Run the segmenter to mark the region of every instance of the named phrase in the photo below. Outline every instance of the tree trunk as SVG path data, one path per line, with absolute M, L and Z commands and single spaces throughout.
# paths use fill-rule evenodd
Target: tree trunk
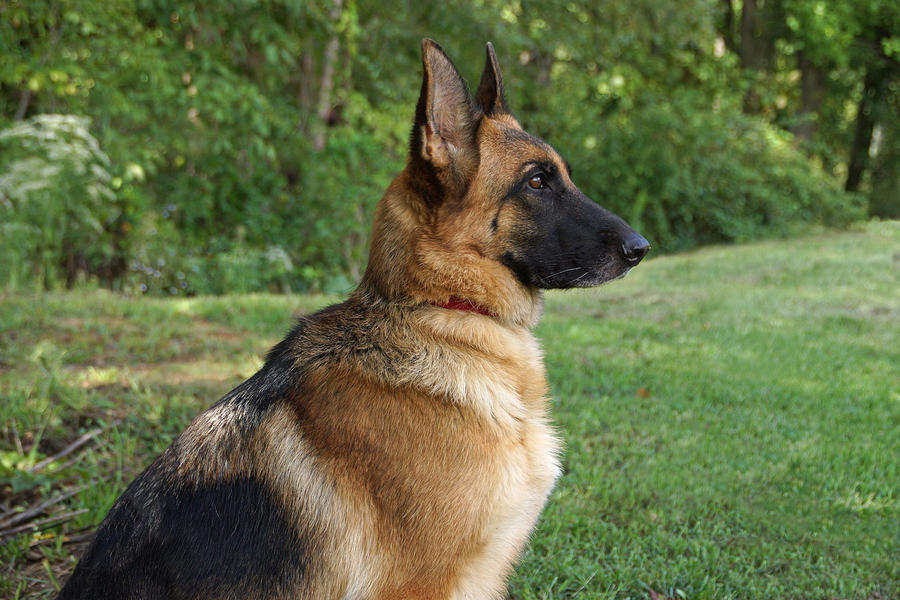
M 15 121 L 23 120 L 28 110 L 33 93 L 30 89 L 25 89 L 21 94 L 19 103 L 14 118 Z
M 900 219 L 900 110 L 896 110 L 889 121 L 879 124 L 875 129 L 881 133 L 878 152 L 872 159 L 871 172 L 871 192 L 869 196 L 869 214 L 885 219 Z M 891 111 L 891 107 L 883 107 L 887 111 Z
M 744 0 L 741 13 L 740 36 L 740 49 L 739 54 L 741 61 L 743 67 L 753 69 L 760 69 L 763 65 L 763 48 L 759 41 L 758 23 L 759 19 L 757 0 Z
M 875 69 L 871 67 L 866 71 L 863 92 L 858 106 L 855 132 L 849 160 L 847 178 L 845 184 L 845 191 L 856 191 L 859 187 L 864 173 L 869 164 L 869 150 L 871 145 L 874 126 L 874 120 L 872 110 L 876 100 L 878 79 L 874 73 Z
M 798 116 L 800 121 L 793 129 L 793 133 L 800 142 L 810 142 L 818 131 L 818 123 L 819 112 L 825 97 L 825 74 L 823 70 L 809 59 L 805 51 L 801 50 L 797 55 L 797 61 L 801 76 L 801 106 Z
M 723 11 L 723 18 L 721 34 L 727 49 L 733 52 L 738 52 L 738 49 L 735 38 L 735 16 L 734 7 L 731 0 L 721 0 L 724 6 Z
M 326 137 L 326 124 L 332 111 L 332 94 L 334 83 L 335 64 L 337 60 L 340 47 L 339 33 L 336 26 L 340 18 L 343 6 L 343 0 L 333 0 L 334 4 L 329 16 L 335 28 L 325 47 L 322 60 L 323 64 L 319 90 L 319 96 L 317 106 L 317 121 L 313 138 L 314 149 L 321 150 L 325 147 Z
M 304 113 L 309 113 L 312 109 L 313 105 L 315 72 L 315 57 L 312 43 L 307 40 L 304 44 L 300 67 L 300 78 L 297 95 L 298 104 Z M 300 124 L 300 129 L 305 129 L 304 124 Z
M 759 38 L 759 18 L 757 0 L 744 0 L 741 14 L 739 55 L 743 68 L 750 71 L 755 75 L 764 67 L 765 49 Z M 744 111 L 748 113 L 759 113 L 761 100 L 752 84 L 744 99 Z

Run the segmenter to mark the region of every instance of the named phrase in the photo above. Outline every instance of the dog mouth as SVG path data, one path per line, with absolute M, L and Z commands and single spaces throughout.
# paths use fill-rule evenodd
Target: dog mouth
M 609 281 L 621 279 L 625 278 L 632 269 L 634 267 L 626 267 L 624 271 L 618 275 L 614 277 Z
M 593 277 L 586 277 L 579 281 L 574 282 L 570 287 L 592 287 L 600 285 L 623 278 L 631 271 L 632 267 L 626 267 L 618 273 L 611 273 L 606 269 L 601 269 L 594 273 Z
M 582 266 L 570 267 L 546 276 L 536 276 L 536 286 L 547 289 L 562 289 L 595 287 L 625 277 L 633 267 L 627 266 L 617 268 L 607 264 L 602 264 L 598 266 L 588 267 Z
M 500 262 L 512 270 L 523 284 L 543 289 L 562 289 L 594 287 L 626 276 L 641 261 L 647 249 L 641 248 L 635 254 L 615 245 L 609 245 L 602 249 L 568 254 L 564 251 L 545 255 L 524 253 L 518 256 L 510 252 L 501 256 Z

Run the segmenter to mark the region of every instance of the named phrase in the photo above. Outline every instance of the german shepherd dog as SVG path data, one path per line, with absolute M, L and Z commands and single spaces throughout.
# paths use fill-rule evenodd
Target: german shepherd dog
M 434 41 L 422 41 L 424 77 L 416 110 L 407 165 L 387 190 L 376 210 L 368 267 L 358 288 L 347 301 L 301 318 L 287 337 L 270 351 L 262 369 L 200 415 L 116 501 L 58 598 L 65 599 L 311 599 L 382 600 L 495 599 L 504 597 L 505 582 L 559 474 L 560 443 L 547 421 L 547 386 L 540 347 L 532 333 L 542 311 L 542 289 L 594 286 L 621 276 L 642 259 L 650 245 L 622 220 L 586 197 L 573 184 L 567 164 L 551 146 L 524 131 L 508 109 L 493 47 L 488 44 L 486 65 L 474 99 L 450 59 Z

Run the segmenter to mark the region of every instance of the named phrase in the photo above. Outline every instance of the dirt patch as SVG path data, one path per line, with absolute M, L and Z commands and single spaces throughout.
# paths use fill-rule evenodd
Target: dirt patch
M 168 361 L 157 363 L 146 363 L 127 366 L 127 370 L 141 378 L 142 383 L 153 385 L 195 385 L 220 384 L 236 379 L 244 379 L 252 375 L 252 371 L 247 373 L 247 364 L 200 359 L 191 361 L 179 360 Z

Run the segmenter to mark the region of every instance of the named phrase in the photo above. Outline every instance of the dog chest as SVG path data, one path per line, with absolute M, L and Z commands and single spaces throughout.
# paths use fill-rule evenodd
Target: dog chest
M 557 456 L 561 444 L 541 417 L 522 422 L 522 445 L 510 452 L 503 463 L 493 492 L 494 500 L 487 514 L 478 550 L 465 561 L 455 584 L 451 598 L 460 600 L 468 598 L 501 598 L 505 587 L 505 581 L 522 551 L 555 482 L 561 471 Z

